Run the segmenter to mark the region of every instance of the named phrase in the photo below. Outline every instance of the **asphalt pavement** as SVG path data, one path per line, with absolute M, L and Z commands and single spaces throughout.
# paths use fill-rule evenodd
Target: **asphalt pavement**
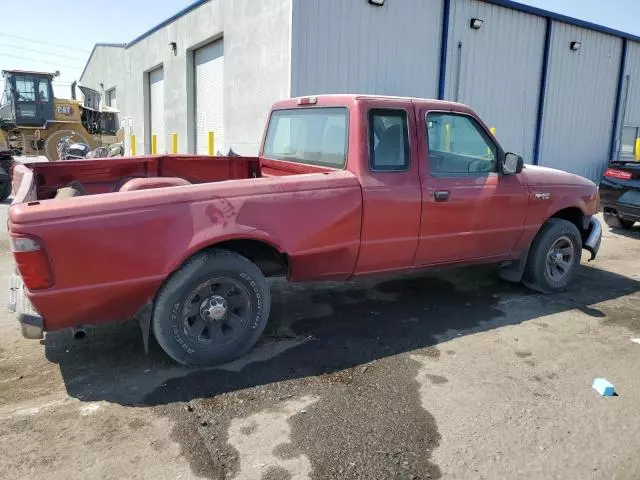
M 308 479 L 563 478 L 640 479 L 640 418 L 638 414 L 640 345 L 631 340 L 640 336 L 640 227 L 630 232 L 606 231 L 599 259 L 583 263 L 574 284 L 563 294 L 543 295 L 500 281 L 491 267 L 433 271 L 410 276 L 343 283 L 291 285 L 279 280 L 272 282 L 274 302 L 270 324 L 257 348 L 240 360 L 218 368 L 189 369 L 173 364 L 154 342 L 145 356 L 138 326 L 134 322 L 90 328 L 85 340 L 75 340 L 69 331 L 49 333 L 43 342 L 24 340 L 12 315 L 0 312 L 0 471 L 3 479 Z M 0 237 L 0 271 L 4 288 L 13 267 L 5 232 Z M 603 376 L 616 385 L 618 396 L 604 399 L 590 388 L 593 378 Z M 7 205 L 1 205 L 0 214 L 6 216 Z

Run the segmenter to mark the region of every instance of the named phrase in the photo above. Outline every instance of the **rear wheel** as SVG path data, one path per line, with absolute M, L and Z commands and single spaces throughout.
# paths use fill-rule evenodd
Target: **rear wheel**
M 0 172 L 3 178 L 0 182 L 0 201 L 4 201 L 11 195 L 12 191 L 12 169 L 14 161 L 12 157 L 4 153 L 0 153 Z
M 12 186 L 10 178 L 7 179 L 7 180 L 0 183 L 0 202 L 1 202 L 7 199 L 10 195 L 12 190 Z
M 534 240 L 530 250 L 525 270 L 524 283 L 530 288 L 543 293 L 550 293 L 563 290 L 571 281 L 575 275 L 581 258 L 582 242 L 579 230 L 573 223 L 562 219 L 552 218 L 544 224 Z
M 236 253 L 222 250 L 198 253 L 175 273 L 160 291 L 153 308 L 153 330 L 158 342 L 169 356 L 178 362 L 190 366 L 207 366 L 229 361 L 242 355 L 256 343 L 267 323 L 270 309 L 270 292 L 263 274 L 256 265 Z
M 630 220 L 626 220 L 621 218 L 617 214 L 609 212 L 605 212 L 603 216 L 606 224 L 612 228 L 625 229 L 630 229 L 634 225 L 634 221 Z

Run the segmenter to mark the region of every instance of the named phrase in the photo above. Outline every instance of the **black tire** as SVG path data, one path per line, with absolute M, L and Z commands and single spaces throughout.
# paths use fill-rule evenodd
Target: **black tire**
M 0 184 L 0 202 L 2 202 L 6 200 L 10 195 L 12 191 L 12 185 L 10 180 L 8 180 L 1 183 Z
M 4 201 L 11 195 L 12 191 L 12 173 L 13 159 L 11 156 L 7 156 L 0 154 L 0 171 L 7 175 L 5 181 L 0 182 L 0 202 Z
M 564 290 L 574 277 L 581 259 L 582 243 L 581 235 L 577 227 L 571 222 L 551 217 L 542 227 L 535 238 L 530 249 L 524 275 L 524 284 L 531 289 L 544 293 L 552 293 Z M 569 244 L 573 253 L 571 257 L 562 253 L 570 251 Z M 557 255 L 562 255 L 562 259 L 558 259 Z M 554 270 L 558 275 L 553 275 Z M 562 262 L 563 268 L 558 262 Z
M 606 212 L 603 216 L 606 224 L 612 228 L 621 229 L 631 229 L 634 224 L 634 220 L 627 220 L 620 218 L 617 214 L 613 213 Z
M 4 202 L 11 194 L 11 181 L 5 181 L 7 182 L 2 182 L 0 185 L 0 202 Z
M 257 266 L 244 257 L 233 252 L 222 250 L 212 250 L 196 254 L 174 273 L 161 289 L 156 298 L 153 309 L 152 324 L 156 340 L 169 356 L 179 363 L 189 366 L 210 366 L 232 360 L 244 354 L 257 342 L 268 321 L 271 301 L 270 292 L 264 276 Z M 219 302 L 215 298 L 224 300 L 224 313 L 217 311 L 213 312 L 210 308 L 218 308 L 210 301 Z M 222 290 L 217 294 L 216 289 L 232 290 L 226 296 Z M 215 320 L 211 312 L 225 316 Z M 194 319 L 194 309 L 198 312 Z

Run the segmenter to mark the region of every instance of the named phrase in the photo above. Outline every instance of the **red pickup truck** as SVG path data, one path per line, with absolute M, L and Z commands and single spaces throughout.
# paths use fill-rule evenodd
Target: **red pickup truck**
M 180 155 L 27 164 L 14 167 L 15 200 L 9 211 L 9 232 L 17 269 L 10 286 L 10 307 L 19 314 L 24 336 L 41 339 L 43 332 L 79 325 L 140 318 L 145 340 L 150 329 L 161 346 L 175 360 L 186 365 L 208 365 L 233 359 L 253 347 L 269 318 L 270 294 L 265 277 L 282 274 L 292 281 L 345 280 L 367 275 L 395 273 L 434 266 L 496 263 L 504 277 L 543 292 L 560 291 L 573 278 L 585 248 L 595 257 L 601 242 L 601 226 L 593 216 L 598 210 L 598 191 L 593 182 L 565 172 L 523 164 L 522 157 L 504 151 L 472 109 L 457 103 L 421 99 L 347 95 L 331 95 L 283 100 L 273 106 L 258 157 L 212 157 Z

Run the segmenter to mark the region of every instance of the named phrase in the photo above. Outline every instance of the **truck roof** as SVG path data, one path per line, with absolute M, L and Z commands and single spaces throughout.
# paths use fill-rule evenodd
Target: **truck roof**
M 466 105 L 456 102 L 418 97 L 413 97 L 393 96 L 369 94 L 322 94 L 318 95 L 305 95 L 300 97 L 296 97 L 279 101 L 274 104 L 274 108 L 278 108 L 298 106 L 300 99 L 316 98 L 317 105 L 323 105 L 327 106 L 336 105 L 344 105 L 360 100 L 406 101 L 427 103 L 435 109 L 452 109 L 452 108 L 464 110 L 469 109 Z
M 57 75 L 55 73 L 45 72 L 32 71 L 24 70 L 2 70 L 3 77 L 4 76 L 8 74 L 10 75 L 15 74 L 21 74 L 36 75 L 54 77 Z

